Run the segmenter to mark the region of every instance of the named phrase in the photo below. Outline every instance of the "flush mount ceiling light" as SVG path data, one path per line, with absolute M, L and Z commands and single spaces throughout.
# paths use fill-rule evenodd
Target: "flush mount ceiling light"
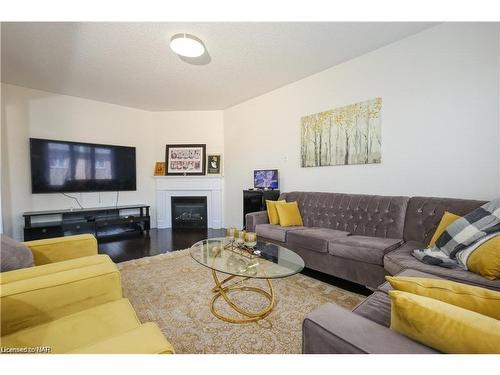
M 204 54 L 205 48 L 201 40 L 193 35 L 188 34 L 184 33 L 180 33 L 175 35 L 171 37 L 170 44 L 171 49 L 177 54 L 181 56 L 188 57 L 198 57 Z

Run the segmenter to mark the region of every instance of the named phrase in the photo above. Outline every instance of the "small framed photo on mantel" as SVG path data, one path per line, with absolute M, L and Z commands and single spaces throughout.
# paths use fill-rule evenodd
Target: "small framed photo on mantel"
M 206 144 L 171 144 L 166 146 L 166 176 L 173 175 L 205 175 L 206 169 Z
M 208 154 L 207 161 L 207 175 L 218 176 L 222 176 L 222 154 Z
M 164 176 L 165 174 L 165 162 L 156 162 L 155 167 L 154 176 Z

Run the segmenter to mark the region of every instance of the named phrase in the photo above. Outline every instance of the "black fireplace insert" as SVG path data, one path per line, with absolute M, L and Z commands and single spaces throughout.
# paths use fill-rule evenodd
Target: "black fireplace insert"
M 207 197 L 203 196 L 179 196 L 175 197 L 171 197 L 172 228 L 184 229 L 193 228 L 207 228 Z

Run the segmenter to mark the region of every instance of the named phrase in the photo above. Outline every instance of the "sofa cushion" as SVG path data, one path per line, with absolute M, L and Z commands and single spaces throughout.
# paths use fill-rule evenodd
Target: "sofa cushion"
M 279 202 L 285 203 L 285 200 L 275 201 L 270 200 L 266 200 L 266 205 L 269 222 L 270 224 L 277 225 L 279 224 L 279 219 L 278 212 L 276 207 L 276 203 Z
M 428 245 L 429 249 L 435 246 L 437 240 L 443 233 L 448 227 L 450 225 L 458 219 L 461 217 L 447 211 L 445 211 L 438 225 L 436 230 L 433 235 Z
M 4 285 L 13 282 L 46 276 L 67 271 L 77 275 L 77 269 L 91 267 L 98 265 L 107 264 L 116 267 L 109 256 L 106 254 L 99 254 L 99 255 L 77 258 L 45 265 L 18 270 L 15 272 L 7 272 L 0 274 L 0 284 Z
M 126 332 L 139 326 L 140 323 L 132 307 L 127 299 L 121 299 L 104 304 L 88 309 L 39 325 L 21 330 L 9 335 L 2 336 L 2 347 L 51 347 L 51 353 L 64 353 L 99 341 L 111 336 Z
M 353 309 L 353 312 L 384 326 L 389 327 L 390 325 L 390 315 L 391 311 L 390 304 L 390 298 L 387 293 L 393 289 L 388 281 L 379 286 L 377 290 Z M 432 278 L 439 279 L 438 276 L 411 269 L 400 271 L 396 276 L 407 277 Z
M 384 267 L 390 274 L 394 275 L 405 269 L 412 269 L 431 274 L 447 279 L 472 285 L 480 286 L 496 290 L 500 290 L 500 280 L 489 280 L 477 274 L 458 268 L 454 268 L 452 269 L 426 264 L 419 261 L 411 254 L 414 249 L 425 248 L 425 244 L 417 242 L 411 241 L 406 243 L 399 248 L 385 255 L 384 260 Z
M 294 231 L 301 230 L 305 228 L 305 227 L 300 226 L 282 227 L 278 225 L 268 224 L 259 224 L 255 226 L 255 231 L 257 236 L 281 242 L 286 242 L 287 238 L 287 233 Z
M 439 278 L 438 276 L 423 272 L 414 270 L 412 269 L 405 269 L 394 276 L 415 277 L 435 278 Z M 377 288 L 377 290 L 386 293 L 393 289 L 389 282 L 387 281 L 386 281 Z
M 3 272 L 10 271 L 18 269 L 30 267 L 34 266 L 34 261 L 33 256 L 30 250 L 22 243 L 16 241 L 2 234 L 0 239 L 1 243 L 0 250 L 0 271 Z
M 480 287 L 465 284 L 438 278 L 394 276 L 387 276 L 386 278 L 395 290 L 397 290 L 435 299 L 450 304 L 487 316 L 500 320 L 500 292 Z
M 288 235 L 287 244 L 292 246 L 319 252 L 328 252 L 328 244 L 330 240 L 341 237 L 341 238 L 346 237 L 350 234 L 347 232 L 325 228 L 306 228 L 302 230 L 291 232 Z
M 500 234 L 497 234 L 496 236 L 479 245 L 468 257 L 466 262 L 468 270 L 484 277 L 490 280 L 500 279 Z
M 95 236 L 91 234 L 81 234 L 77 235 L 42 239 L 26 242 L 26 244 L 30 249 L 33 254 L 35 263 L 37 266 L 46 264 L 50 264 L 76 258 L 92 256 L 98 254 L 98 245 Z
M 69 315 L 79 311 L 122 298 L 121 277 L 116 265 L 110 261 L 107 255 L 98 255 L 51 264 L 7 272 L 0 274 L 0 306 L 1 334 L 5 335 Z M 77 268 L 77 263 L 88 265 Z
M 398 239 L 360 236 L 354 235 L 340 238 L 336 238 L 330 241 L 328 245 L 328 252 L 333 255 L 344 258 L 356 260 L 378 265 L 383 265 L 383 261 L 384 255 L 400 246 L 403 240 Z
M 456 306 L 431 298 L 400 291 L 393 290 L 388 293 L 391 298 L 391 329 L 427 346 L 434 348 L 445 353 L 464 354 L 489 354 L 500 353 L 500 322 L 496 319 Z
M 275 206 L 278 214 L 280 226 L 286 227 L 293 226 L 303 226 L 303 222 L 298 206 L 297 202 L 280 202 L 278 201 Z
M 156 323 L 149 322 L 143 324 L 124 333 L 108 337 L 102 340 L 92 344 L 72 350 L 69 354 L 159 354 L 174 354 L 174 349 L 164 336 Z

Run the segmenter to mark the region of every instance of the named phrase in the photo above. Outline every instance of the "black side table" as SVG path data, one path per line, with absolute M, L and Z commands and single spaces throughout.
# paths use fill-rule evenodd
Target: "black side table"
M 266 210 L 266 200 L 271 200 L 275 201 L 279 199 L 280 191 L 278 190 L 266 190 L 257 189 L 253 190 L 243 190 L 243 227 L 245 230 L 246 224 L 245 217 L 247 213 L 262 211 Z

